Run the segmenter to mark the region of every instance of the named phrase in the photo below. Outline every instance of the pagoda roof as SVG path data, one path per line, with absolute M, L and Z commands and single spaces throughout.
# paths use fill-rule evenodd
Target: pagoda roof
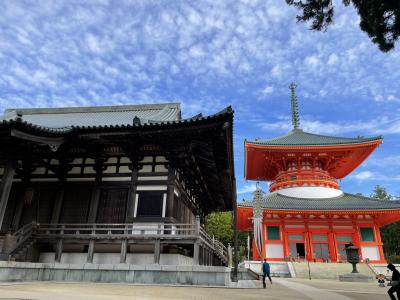
M 328 136 L 309 133 L 304 131 L 300 129 L 294 129 L 288 134 L 278 137 L 270 139 L 266 139 L 246 140 L 245 143 L 250 144 L 272 146 L 326 146 L 339 145 L 354 144 L 367 143 L 372 141 L 381 140 L 384 138 L 381 136 L 367 138 L 361 137 L 354 138 L 340 137 Z
M 311 199 L 290 197 L 275 192 L 266 195 L 262 199 L 262 208 L 266 209 L 281 210 L 298 210 L 303 211 L 313 210 L 311 211 L 319 210 L 323 211 L 330 210 L 336 211 L 337 210 L 355 211 L 364 210 L 386 210 L 400 209 L 400 200 L 381 200 L 347 193 L 343 193 L 341 196 L 329 198 L 315 198 Z M 246 201 L 237 204 L 240 207 L 252 207 L 253 205 L 252 201 Z
M 119 106 L 106 106 L 55 108 L 10 109 L 6 110 L 3 116 L 0 116 L 0 125 L 9 125 L 18 124 L 23 127 L 38 132 L 56 134 L 63 134 L 79 130 L 135 128 L 136 127 L 145 127 L 191 123 L 195 123 L 199 121 L 212 119 L 222 115 L 232 114 L 233 110 L 230 106 L 215 114 L 207 116 L 199 114 L 189 118 L 181 118 L 181 111 L 179 103 L 165 103 L 163 104 L 125 105 Z

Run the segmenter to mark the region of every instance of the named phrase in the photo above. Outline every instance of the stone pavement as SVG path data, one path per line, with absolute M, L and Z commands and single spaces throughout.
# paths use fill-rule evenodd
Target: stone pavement
M 261 289 L 261 282 L 254 282 L 258 288 L 252 289 L 228 288 L 160 286 L 120 284 L 80 283 L 65 283 L 43 282 L 21 283 L 4 283 L 0 285 L 0 300 L 7 299 L 73 300 L 87 300 L 91 299 L 98 300 L 136 299 L 140 300 L 161 299 L 193 299 L 197 300 L 226 299 L 232 300 L 247 299 L 298 299 L 347 300 L 351 299 L 360 300 L 369 300 L 388 299 L 386 294 L 387 288 L 379 288 L 376 283 L 350 283 L 333 280 L 315 280 L 275 278 L 273 286 L 268 284 L 267 289 Z

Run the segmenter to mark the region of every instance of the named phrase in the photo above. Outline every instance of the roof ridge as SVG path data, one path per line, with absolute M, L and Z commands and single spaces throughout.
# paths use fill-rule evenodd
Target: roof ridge
M 176 102 L 169 102 L 165 103 L 143 104 L 121 105 L 99 106 L 92 106 L 70 107 L 60 107 L 38 108 L 12 108 L 4 110 L 4 115 L 17 111 L 27 115 L 40 114 L 57 114 L 80 113 L 89 113 L 112 112 L 119 112 L 141 110 L 160 110 L 170 108 L 177 108 L 180 112 L 180 103 Z

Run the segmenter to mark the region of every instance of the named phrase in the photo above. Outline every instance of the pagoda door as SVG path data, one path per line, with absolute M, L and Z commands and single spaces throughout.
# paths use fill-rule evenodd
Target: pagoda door
M 128 195 L 128 188 L 108 188 L 101 190 L 98 212 L 97 217 L 97 223 L 125 223 L 126 207 Z

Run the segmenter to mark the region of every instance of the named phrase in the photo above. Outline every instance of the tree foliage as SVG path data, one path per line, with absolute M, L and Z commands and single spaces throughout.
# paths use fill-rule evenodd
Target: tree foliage
M 231 212 L 215 212 L 206 216 L 205 223 L 205 229 L 207 233 L 211 236 L 213 236 L 220 241 L 227 247 L 229 243 L 233 247 L 234 240 L 233 231 L 233 220 Z M 249 234 L 252 241 L 252 233 L 244 232 L 238 232 L 239 260 L 243 260 L 247 254 L 247 238 Z
M 360 26 L 361 30 L 367 33 L 373 43 L 377 44 L 381 51 L 387 52 L 393 49 L 400 35 L 400 0 L 342 0 L 345 6 L 353 5 L 360 17 Z M 332 0 L 286 0 L 287 4 L 294 6 L 300 10 L 301 14 L 297 16 L 297 21 L 302 22 L 311 21 L 310 29 L 316 31 L 326 30 L 333 21 L 335 8 Z
M 371 193 L 370 197 L 375 198 L 381 200 L 391 200 L 393 197 L 390 195 L 388 193 L 385 188 L 380 186 L 381 185 L 376 185 L 374 189 L 372 195 Z
M 400 221 L 392 224 L 387 225 L 381 228 L 381 236 L 383 244 L 385 254 L 386 258 L 389 262 L 396 263 L 400 263 Z M 388 193 L 384 187 L 377 185 L 374 189 L 373 193 L 371 195 L 372 198 L 389 201 L 395 198 Z

